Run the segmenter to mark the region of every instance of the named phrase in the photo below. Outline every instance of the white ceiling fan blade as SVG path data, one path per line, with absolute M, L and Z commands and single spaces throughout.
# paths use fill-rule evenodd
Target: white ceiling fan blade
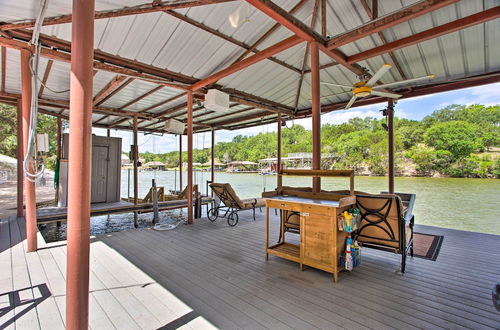
M 345 94 L 350 93 L 350 91 L 348 91 L 344 92 L 338 93 L 326 95 L 325 96 L 321 96 L 320 99 L 332 97 Z
M 345 88 L 347 89 L 351 89 L 354 87 L 350 86 L 344 85 L 332 83 L 326 82 L 320 82 L 320 84 L 332 86 Z
M 404 80 L 402 81 L 398 81 L 391 83 L 374 86 L 373 88 L 388 88 L 394 86 L 416 82 L 429 79 L 430 80 L 435 78 L 435 75 L 433 74 L 425 76 L 411 79 Z
M 372 90 L 371 95 L 375 95 L 378 96 L 391 98 L 396 99 L 402 97 L 402 95 L 393 93 L 382 92 L 380 91 Z
M 381 77 L 393 66 L 389 64 L 384 64 L 369 80 L 365 85 L 370 87 L 374 85 L 377 81 L 381 79 Z
M 349 102 L 347 104 L 344 109 L 346 110 L 350 108 L 353 104 L 356 101 L 357 97 L 356 95 L 353 95 Z

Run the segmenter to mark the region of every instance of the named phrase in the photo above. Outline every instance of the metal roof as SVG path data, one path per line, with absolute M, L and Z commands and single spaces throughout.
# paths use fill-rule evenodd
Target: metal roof
M 235 43 L 251 45 L 276 23 L 271 18 L 244 1 L 229 1 L 221 3 L 174 10 L 175 12 L 223 34 L 236 41 L 231 42 L 164 12 L 159 12 L 100 19 L 95 20 L 95 48 L 112 55 L 182 74 L 193 79 L 202 79 L 226 67 L 238 59 L 245 49 Z M 435 73 L 436 79 L 420 85 L 441 83 L 500 71 L 500 19 L 496 19 L 393 51 L 393 57 L 397 63 L 387 54 L 375 56 L 357 63 L 373 72 L 386 63 L 397 64 L 403 73 L 394 68 L 382 78 L 384 84 L 406 79 Z M 305 41 L 274 56 L 277 61 L 264 60 L 223 78 L 217 83 L 225 88 L 241 91 L 270 102 L 276 102 L 289 108 L 294 108 L 304 56 L 307 46 Z M 120 116 L 106 113 L 110 108 L 148 114 L 154 116 L 185 102 L 185 97 L 174 98 L 183 91 L 166 86 L 153 92 L 134 103 L 130 102 L 155 89 L 159 85 L 135 78 L 99 105 L 102 111 L 95 114 L 92 120 L 103 126 L 119 122 Z M 415 34 L 500 5 L 500 0 L 469 1 L 463 0 L 383 30 L 382 35 L 386 42 L 392 42 Z M 202 109 L 195 111 L 195 130 L 202 131 L 214 126 L 218 129 L 240 127 L 244 124 L 253 124 L 259 121 L 258 114 L 262 113 L 261 122 L 277 115 L 247 105 L 233 106 L 225 116 Z M 327 34 L 337 36 L 371 21 L 360 0 L 327 1 Z M 64 101 L 69 99 L 69 92 L 58 93 L 69 89 L 70 64 L 55 60 L 42 95 L 45 99 Z M 28 0 L 4 1 L 0 15 L 0 23 L 14 23 L 36 18 L 38 2 Z M 21 94 L 19 51 L 8 48 L 6 54 L 5 79 L 5 93 Z M 379 34 L 375 33 L 337 48 L 348 57 L 385 44 Z M 321 80 L 349 85 L 357 81 L 356 75 L 341 65 L 333 65 L 321 70 Z M 308 61 L 307 60 L 298 106 L 299 111 L 311 107 L 311 86 Z M 349 93 L 330 96 L 346 90 L 321 84 L 322 105 L 348 101 Z M 71 42 L 71 23 L 43 26 L 42 34 Z M 379 17 L 416 3 L 417 0 L 379 1 Z M 71 14 L 71 0 L 51 0 L 46 17 Z M 96 10 L 112 10 L 142 5 L 140 1 L 108 1 L 96 0 Z M 256 48 L 262 50 L 294 34 L 286 28 L 282 25 Z M 94 74 L 94 96 L 116 77 L 116 73 L 99 70 Z M 295 18 L 310 26 L 315 0 L 309 0 L 294 13 Z M 160 118 L 143 119 L 139 127 L 162 128 Z M 227 17 L 239 9 L 243 21 L 235 28 L 230 25 Z M 179 108 L 165 116 L 185 121 L 186 109 Z M 291 10 L 299 1 L 278 0 L 274 2 L 287 11 Z M 61 111 L 64 106 L 52 107 L 47 103 L 41 107 L 46 111 L 67 115 L 67 110 Z M 328 65 L 335 61 L 321 52 L 320 65 Z M 48 63 L 48 58 L 41 58 L 39 71 L 42 75 Z M 114 128 L 129 128 L 129 121 L 121 121 Z M 313 29 L 322 31 L 319 17 Z M 396 86 L 396 91 L 416 86 Z M 219 122 L 229 123 L 221 128 Z M 173 98 L 169 103 L 161 104 Z

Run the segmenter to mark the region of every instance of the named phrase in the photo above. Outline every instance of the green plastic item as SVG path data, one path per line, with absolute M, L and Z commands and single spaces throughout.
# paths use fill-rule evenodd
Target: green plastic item
M 56 190 L 58 189 L 59 181 L 60 162 L 59 158 L 56 158 L 55 170 L 54 177 L 54 187 Z

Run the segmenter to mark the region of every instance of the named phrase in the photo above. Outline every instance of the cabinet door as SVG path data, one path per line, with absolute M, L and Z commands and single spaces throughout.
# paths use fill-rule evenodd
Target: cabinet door
M 312 213 L 301 213 L 301 251 L 304 263 L 310 266 L 326 270 L 331 270 L 334 266 L 334 260 L 336 260 L 336 256 L 334 256 L 335 239 L 334 234 L 333 217 Z
M 100 146 L 93 146 L 92 163 L 91 196 L 91 203 L 106 202 L 107 200 L 107 187 L 108 157 L 108 147 Z

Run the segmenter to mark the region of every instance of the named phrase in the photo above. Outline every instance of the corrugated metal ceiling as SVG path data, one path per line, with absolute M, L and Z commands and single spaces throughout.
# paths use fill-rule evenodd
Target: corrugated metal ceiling
M 236 45 L 162 12 L 95 20 L 95 47 L 108 53 L 184 74 L 199 79 L 206 77 L 234 62 L 246 50 Z M 500 70 L 500 21 L 498 19 L 394 51 L 394 55 L 407 79 L 434 73 L 438 82 L 492 72 Z M 275 24 L 273 20 L 244 1 L 225 3 L 182 9 L 177 12 L 250 46 Z M 224 78 L 218 82 L 225 87 L 240 90 L 294 108 L 300 74 L 269 60 L 265 60 Z M 384 37 L 390 42 L 499 5 L 499 0 L 470 1 L 462 0 L 455 4 L 416 18 L 383 31 Z M 369 21 L 369 17 L 358 0 L 327 1 L 327 31 L 329 35 L 338 35 L 355 28 Z M 103 107 L 118 109 L 157 86 L 153 83 L 135 80 L 103 103 Z M 11 22 L 33 19 L 36 15 L 37 1 L 19 0 L 1 4 L 0 21 Z M 17 51 L 7 49 L 6 92 L 20 93 L 19 55 Z M 127 107 L 126 111 L 140 111 L 180 94 L 179 90 L 165 87 Z M 68 90 L 70 64 L 54 61 L 47 85 L 54 90 Z M 321 80 L 342 84 L 350 85 L 357 81 L 356 75 L 339 65 L 321 70 Z M 382 41 L 376 33 L 339 48 L 348 56 L 382 45 Z M 274 56 L 299 70 L 302 66 L 307 43 L 302 43 Z M 348 100 L 350 96 L 341 88 L 321 85 L 322 105 Z M 255 115 L 259 110 L 243 111 L 247 106 L 232 108 L 227 117 L 210 121 L 218 114 L 207 114 L 196 119 L 210 125 L 222 120 L 243 118 L 249 115 Z M 67 41 L 71 41 L 71 23 L 43 27 L 42 32 Z M 379 16 L 383 15 L 413 4 L 419 1 L 379 0 Z M 47 16 L 57 16 L 71 13 L 71 1 L 53 0 L 49 5 Z M 311 91 L 310 75 L 306 73 L 302 85 L 298 108 L 310 108 Z M 143 4 L 138 1 L 105 1 L 97 0 L 96 10 L 107 10 Z M 262 50 L 292 35 L 286 28 L 280 27 L 257 48 Z M 385 63 L 393 63 L 389 55 L 385 54 L 358 63 L 373 72 Z M 94 96 L 116 76 L 112 73 L 100 71 L 94 75 Z M 314 1 L 310 0 L 295 13 L 295 17 L 307 25 L 311 23 Z M 166 104 L 153 109 L 149 113 L 158 113 L 185 102 L 184 96 Z M 70 93 L 57 93 L 45 88 L 44 97 L 67 101 Z M 239 9 L 242 21 L 237 28 L 231 27 L 227 17 Z M 402 80 L 401 76 L 394 67 L 381 81 L 386 83 Z M 289 11 L 298 1 L 279 0 L 274 2 Z M 319 58 L 322 66 L 334 61 L 322 53 Z M 108 124 L 120 119 L 115 116 L 108 116 L 99 123 Z M 39 71 L 43 73 L 47 64 L 47 59 L 42 59 Z M 185 111 L 180 110 L 170 115 L 178 115 L 183 120 Z M 96 115 L 95 120 L 101 119 L 105 115 Z M 315 24 L 316 31 L 320 30 L 320 24 Z

